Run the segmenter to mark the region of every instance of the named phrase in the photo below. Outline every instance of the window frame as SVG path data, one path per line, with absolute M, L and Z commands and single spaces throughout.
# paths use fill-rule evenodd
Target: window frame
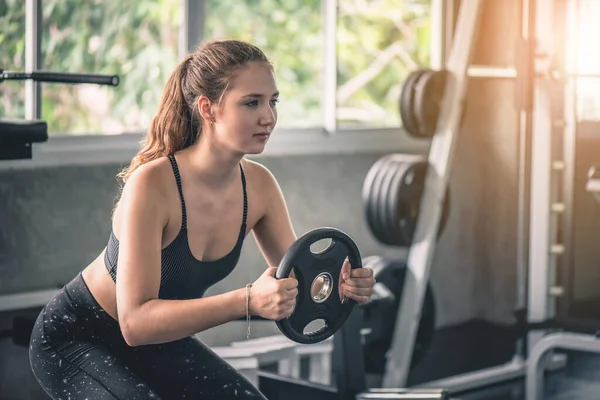
M 311 128 L 277 128 L 266 149 L 258 158 L 263 156 L 329 154 L 397 151 L 422 153 L 427 151 L 429 140 L 418 140 L 410 137 L 402 127 L 392 128 L 338 128 L 333 110 L 335 110 L 336 72 L 336 39 L 337 0 L 322 0 L 324 40 L 326 44 L 323 55 L 328 66 L 325 70 L 327 83 L 323 90 L 324 126 Z M 29 160 L 17 160 L 0 163 L 0 170 L 15 168 L 28 168 L 42 166 L 87 165 L 128 162 L 139 148 L 139 144 L 144 134 L 140 132 L 115 135 L 102 135 L 50 136 L 47 142 L 33 145 L 33 158 Z M 444 64 L 452 30 L 451 18 L 447 18 L 453 8 L 454 0 L 431 0 L 432 31 L 430 48 L 432 68 L 439 68 Z M 184 18 L 181 25 L 179 40 L 180 58 L 202 39 L 205 16 L 205 0 L 180 0 Z M 40 37 L 42 25 L 41 16 L 42 0 L 26 0 L 26 69 L 31 70 L 40 69 L 41 42 Z M 41 119 L 41 83 L 27 81 L 25 87 L 26 119 Z

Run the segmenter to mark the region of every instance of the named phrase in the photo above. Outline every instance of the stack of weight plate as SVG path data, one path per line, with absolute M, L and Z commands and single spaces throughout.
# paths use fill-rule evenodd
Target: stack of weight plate
M 384 244 L 394 246 L 407 247 L 412 244 L 428 165 L 427 159 L 419 155 L 397 154 L 389 154 L 376 161 L 369 171 L 364 181 L 362 194 L 366 219 L 369 227 L 376 239 Z M 446 191 L 438 236 L 443 232 L 449 215 L 449 191 Z
M 443 70 L 419 69 L 410 73 L 403 84 L 398 106 L 404 129 L 411 137 L 429 139 L 435 135 L 437 128 L 437 124 L 445 89 L 446 79 L 446 72 Z

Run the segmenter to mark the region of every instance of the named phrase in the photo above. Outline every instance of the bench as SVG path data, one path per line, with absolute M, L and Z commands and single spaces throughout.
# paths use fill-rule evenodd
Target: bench
M 300 364 L 303 357 L 309 357 L 309 372 L 308 381 L 327 385 L 331 384 L 331 353 L 333 349 L 332 338 L 319 343 L 310 345 L 297 343 L 282 335 L 275 335 L 254 339 L 232 342 L 229 346 L 211 347 L 213 351 L 254 383 L 257 382 L 257 371 L 268 365 L 277 364 L 278 374 L 298 379 L 300 378 Z

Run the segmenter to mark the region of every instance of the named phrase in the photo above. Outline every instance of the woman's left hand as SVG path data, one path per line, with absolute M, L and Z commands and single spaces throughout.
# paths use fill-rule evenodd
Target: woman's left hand
M 339 292 L 341 300 L 345 296 L 356 301 L 359 305 L 368 302 L 373 292 L 373 287 L 376 282 L 373 276 L 373 270 L 366 267 L 352 269 L 349 260 L 346 259 L 343 265 L 340 273 L 339 286 Z

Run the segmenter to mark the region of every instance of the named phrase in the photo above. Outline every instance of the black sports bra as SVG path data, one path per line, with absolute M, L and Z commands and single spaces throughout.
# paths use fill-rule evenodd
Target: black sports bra
M 187 234 L 187 224 L 186 209 L 178 166 L 174 156 L 170 155 L 168 159 L 170 160 L 175 177 L 182 205 L 182 225 L 178 234 L 172 242 L 161 251 L 161 278 L 159 294 L 159 299 L 189 299 L 202 297 L 207 289 L 223 279 L 230 274 L 238 263 L 246 230 L 246 223 L 248 206 L 244 171 L 240 163 L 240 169 L 243 187 L 244 201 L 243 218 L 237 241 L 234 247 L 228 254 L 217 260 L 207 261 L 201 261 L 194 257 L 190 249 Z M 115 283 L 116 277 L 119 248 L 119 241 L 111 230 L 104 258 L 105 265 Z

